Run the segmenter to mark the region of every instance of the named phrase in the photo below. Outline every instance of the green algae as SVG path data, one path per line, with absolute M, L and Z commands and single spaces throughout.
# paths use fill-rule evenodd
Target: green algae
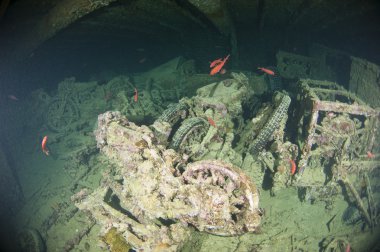
M 100 238 L 110 247 L 110 251 L 115 252 L 127 252 L 131 250 L 132 249 L 131 247 L 126 241 L 122 235 L 118 232 L 117 232 L 116 228 L 112 227 L 103 237 Z

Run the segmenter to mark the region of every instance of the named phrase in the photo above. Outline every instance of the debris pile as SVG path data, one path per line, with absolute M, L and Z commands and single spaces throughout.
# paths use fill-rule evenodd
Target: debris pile
M 106 234 L 114 227 L 133 248 L 149 251 L 165 246 L 166 251 L 174 251 L 179 250 L 190 234 L 189 224 L 198 230 L 224 236 L 238 235 L 248 232 L 254 232 L 260 224 L 261 212 L 258 206 L 259 199 L 257 189 L 247 176 L 238 168 L 225 162 L 213 160 L 206 160 L 190 163 L 175 151 L 158 144 L 158 140 L 151 129 L 146 126 L 137 126 L 118 112 L 107 112 L 99 116 L 98 127 L 95 133 L 99 149 L 116 164 L 116 169 L 107 170 L 101 186 L 88 196 L 74 197 L 77 208 L 90 212 L 92 217 L 102 226 L 102 233 Z

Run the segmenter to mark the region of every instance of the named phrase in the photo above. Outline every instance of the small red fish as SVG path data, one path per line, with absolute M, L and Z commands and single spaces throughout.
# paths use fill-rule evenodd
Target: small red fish
M 220 74 L 225 74 L 227 72 L 225 68 L 223 68 L 222 70 L 221 68 Z
M 222 61 L 213 68 L 212 69 L 210 72 L 210 75 L 214 75 L 220 71 L 223 67 L 228 59 L 230 55 L 228 55 L 222 60 L 224 61 Z
M 291 175 L 294 175 L 296 171 L 297 168 L 296 165 L 295 161 L 293 159 L 289 159 L 289 161 L 291 165 Z
M 274 76 L 275 75 L 274 71 L 271 70 L 266 68 L 260 67 L 257 68 L 267 74 Z
M 375 156 L 372 152 L 368 151 L 367 152 L 367 157 L 371 159 L 374 158 L 375 158 Z
M 19 100 L 16 96 L 12 95 L 8 95 L 8 98 L 12 100 L 17 101 Z
M 210 125 L 216 128 L 216 124 L 214 120 L 212 118 L 208 117 L 207 118 L 207 119 Z
M 346 247 L 346 250 L 344 251 L 349 252 L 351 251 L 351 247 L 349 243 L 348 243 Z
M 44 136 L 44 137 L 41 144 L 42 149 L 43 153 L 46 153 L 44 154 L 49 155 L 49 151 L 46 146 L 48 138 L 48 136 Z
M 136 88 L 134 90 L 134 102 L 137 102 L 138 100 L 138 92 Z
M 220 59 L 217 59 L 211 62 L 210 64 L 210 68 L 212 68 L 217 65 L 221 63 L 222 63 L 222 58 L 218 58 Z

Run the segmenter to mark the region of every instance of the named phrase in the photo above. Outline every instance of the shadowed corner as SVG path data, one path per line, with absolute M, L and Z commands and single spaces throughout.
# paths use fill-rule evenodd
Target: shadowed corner
M 19 251 L 17 241 L 17 233 L 14 222 L 14 217 L 15 213 L 19 210 L 24 200 L 24 198 L 17 174 L 14 168 L 14 162 L 9 154 L 9 149 L 4 137 L 1 135 L 0 150 L 0 251 Z
M 12 221 L 11 222 L 9 216 L 1 216 L 0 219 L 0 224 L 1 222 L 0 229 L 0 251 L 19 251 L 18 247 L 17 238 L 17 232 Z

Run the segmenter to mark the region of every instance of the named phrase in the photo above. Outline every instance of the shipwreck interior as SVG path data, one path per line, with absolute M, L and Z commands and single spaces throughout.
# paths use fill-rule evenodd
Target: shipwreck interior
M 23 251 L 325 251 L 380 251 L 380 130 L 380 2 L 376 0 L 285 0 L 1 0 L 0 5 L 0 114 L 3 119 L 0 125 L 0 194 L 1 248 Z
M 13 89 L 22 86 L 25 92 L 40 86 L 48 87 L 68 76 L 75 76 L 80 79 L 88 80 L 92 75 L 106 75 L 107 71 L 118 73 L 128 71 L 143 71 L 163 63 L 178 55 L 194 59 L 201 69 L 207 70 L 207 62 L 226 53 L 232 53 L 231 63 L 234 68 L 250 70 L 258 65 L 270 65 L 275 63 L 275 55 L 279 49 L 305 55 L 313 42 L 342 50 L 375 63 L 379 63 L 379 5 L 377 1 L 305 1 L 243 1 L 226 1 L 222 0 L 202 1 L 175 0 L 171 1 L 116 0 L 44 1 L 23 0 L 3 1 L 2 3 L 1 42 L 1 76 L 3 85 Z M 331 58 L 331 65 L 342 65 L 342 60 Z M 143 65 L 138 63 L 143 58 L 147 58 Z M 40 68 L 50 70 L 41 74 Z

